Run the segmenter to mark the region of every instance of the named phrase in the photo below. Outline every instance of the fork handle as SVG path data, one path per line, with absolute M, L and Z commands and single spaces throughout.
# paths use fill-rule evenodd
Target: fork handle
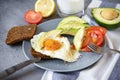
M 114 51 L 118 53 L 120 53 L 120 51 L 115 49 L 110 49 L 108 50 Z
M 0 73 L 0 80 L 2 79 L 2 80 L 9 76 L 10 75 L 17 71 L 30 64 L 36 62 L 40 61 L 40 58 L 34 58 L 36 59 L 31 59 L 18 64 L 7 69 L 1 72 Z

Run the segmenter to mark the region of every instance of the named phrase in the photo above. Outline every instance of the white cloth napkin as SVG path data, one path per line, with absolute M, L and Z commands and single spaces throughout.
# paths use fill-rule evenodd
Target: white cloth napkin
M 65 73 L 60 73 L 49 71 L 45 71 L 45 72 L 41 80 L 108 80 L 109 77 L 119 57 L 119 54 L 105 54 L 100 61 L 93 66 L 81 71 L 77 71 Z M 111 48 L 114 48 L 120 50 L 120 37 L 118 37 L 120 34 L 120 28 L 118 28 L 118 29 L 110 31 L 107 32 L 107 34 L 109 38 L 111 45 L 110 43 Z M 120 4 L 106 2 L 102 1 L 104 2 L 100 1 L 95 1 L 95 0 L 91 2 L 87 9 L 88 9 L 87 15 L 88 14 L 90 17 L 90 9 L 94 7 L 114 7 L 120 9 Z M 85 16 L 83 18 L 88 22 L 90 22 L 91 21 L 89 17 Z

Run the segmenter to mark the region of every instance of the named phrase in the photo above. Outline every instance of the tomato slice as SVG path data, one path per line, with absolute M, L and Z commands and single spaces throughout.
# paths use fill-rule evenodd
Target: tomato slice
M 43 18 L 41 13 L 40 12 L 36 12 L 33 10 L 28 10 L 25 14 L 24 18 L 26 19 L 24 20 L 31 24 L 39 24 L 42 20 Z
M 107 31 L 104 27 L 98 26 L 90 26 L 92 27 L 88 28 L 88 32 L 90 30 L 98 30 L 102 32 L 102 33 L 104 37 Z
M 104 37 L 106 33 L 106 29 L 96 26 L 95 26 L 88 28 L 86 32 L 85 37 L 84 37 L 82 46 L 81 51 L 85 51 L 89 52 L 90 51 L 87 47 L 87 45 L 91 42 L 97 45 L 98 46 L 102 46 L 102 45 L 104 41 Z
M 103 42 L 104 41 L 102 33 L 98 30 L 91 30 L 87 32 L 87 36 L 91 38 L 91 41 L 89 42 L 92 42 L 97 45 L 100 46 Z
M 83 40 L 82 47 L 83 48 L 85 48 L 91 41 L 90 37 L 89 37 L 85 35 Z
M 90 52 L 91 50 L 87 47 L 83 48 L 82 47 L 81 51 Z

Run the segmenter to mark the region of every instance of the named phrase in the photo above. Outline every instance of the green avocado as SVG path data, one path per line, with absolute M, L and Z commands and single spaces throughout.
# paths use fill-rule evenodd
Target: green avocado
M 78 51 L 81 49 L 83 41 L 83 38 L 86 32 L 86 31 L 85 27 L 82 27 L 82 28 L 78 30 L 78 31 L 75 35 L 73 40 L 74 46 L 75 44 L 75 49 Z
M 86 21 L 76 16 L 70 16 L 63 18 L 63 20 L 59 23 L 62 24 L 69 22 L 77 22 L 84 23 L 88 23 Z
M 90 26 L 87 24 L 87 22 L 80 18 L 75 16 L 68 16 L 70 17 L 65 17 L 58 25 L 56 29 L 58 30 L 62 30 L 62 34 L 66 34 L 73 35 L 74 36 L 78 30 L 82 27 L 86 27 L 86 28 Z
M 46 33 L 44 37 L 49 38 L 55 36 L 55 37 L 59 35 L 61 35 L 59 34 L 63 31 L 61 30 L 57 30 L 55 29 L 47 32 Z
M 103 27 L 107 28 L 109 30 L 115 29 L 119 27 L 120 27 L 120 10 L 115 8 L 93 8 L 91 11 L 91 12 L 93 16 L 93 17 L 98 24 Z

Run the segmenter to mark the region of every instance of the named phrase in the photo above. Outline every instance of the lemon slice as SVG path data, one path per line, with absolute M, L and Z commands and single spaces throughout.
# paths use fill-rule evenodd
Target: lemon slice
M 35 4 L 35 10 L 36 12 L 40 12 L 43 16 L 43 17 L 47 17 L 53 14 L 55 10 L 55 4 L 54 0 L 37 0 Z

